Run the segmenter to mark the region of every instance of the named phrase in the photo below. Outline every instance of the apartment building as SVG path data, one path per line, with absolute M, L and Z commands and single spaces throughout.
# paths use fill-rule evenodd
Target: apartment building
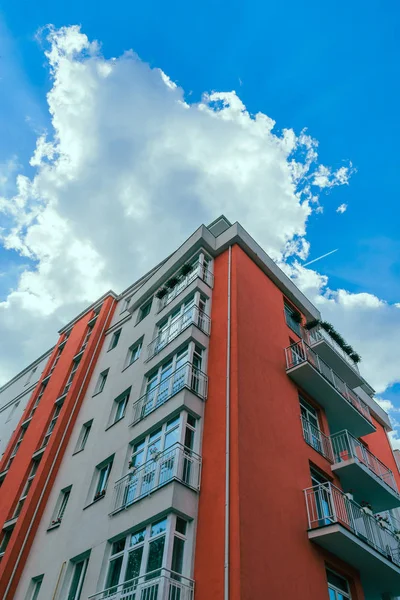
M 0 390 L 0 407 L 18 405 L 9 421 L 0 420 L 0 437 L 5 445 L 0 465 L 0 597 L 4 600 L 254 600 L 270 599 L 391 600 L 400 594 L 400 528 L 396 511 L 400 507 L 399 472 L 387 433 L 392 429 L 387 415 L 373 398 L 374 391 L 358 370 L 356 353 L 325 323 L 317 310 L 238 223 L 232 225 L 223 215 L 208 227 L 202 226 L 171 255 L 120 295 L 110 291 L 61 329 L 55 347 Z

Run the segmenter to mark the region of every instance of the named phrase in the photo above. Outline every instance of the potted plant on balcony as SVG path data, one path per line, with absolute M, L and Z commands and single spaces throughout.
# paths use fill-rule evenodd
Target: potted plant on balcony
M 297 312 L 298 311 L 293 311 L 291 315 L 292 320 L 296 323 L 301 324 L 302 322 L 302 317 L 301 313 Z
M 182 267 L 180 273 L 181 276 L 184 277 L 189 274 L 192 270 L 192 265 L 185 263 Z
M 160 300 L 165 297 L 168 292 L 169 291 L 165 288 L 161 288 L 157 291 L 156 296 L 156 298 Z
M 150 449 L 150 453 L 152 457 L 153 461 L 157 461 L 161 455 L 161 452 L 156 448 L 154 447 Z
M 361 504 L 361 510 L 366 514 L 373 516 L 372 507 L 373 506 L 369 503 L 365 501 L 362 501 Z
M 95 496 L 94 497 L 94 501 L 95 501 L 104 496 L 105 495 L 105 491 L 103 488 L 103 490 L 96 492 Z
M 307 331 L 309 331 L 313 329 L 319 325 L 320 324 L 320 320 L 316 319 L 313 319 L 305 324 L 304 327 Z
M 52 520 L 51 525 L 52 527 L 60 524 L 61 522 L 61 517 L 57 517 L 56 519 Z
M 178 282 L 178 277 L 174 276 L 173 276 L 165 284 L 168 289 L 173 289 Z

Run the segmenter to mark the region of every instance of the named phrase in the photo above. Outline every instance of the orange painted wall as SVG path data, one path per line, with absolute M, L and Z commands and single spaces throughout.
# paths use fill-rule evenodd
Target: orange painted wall
M 310 486 L 310 462 L 322 470 L 338 485 L 338 481 L 331 473 L 329 462 L 304 442 L 300 418 L 298 391 L 285 372 L 284 349 L 295 336 L 285 323 L 282 293 L 237 245 L 232 250 L 231 409 L 231 438 L 230 599 L 252 600 L 264 598 L 295 598 L 303 600 L 328 598 L 325 570 L 326 562 L 354 581 L 353 600 L 363 600 L 364 596 L 356 572 L 309 542 L 307 535 L 307 520 L 303 489 Z M 207 401 L 203 437 L 203 470 L 199 509 L 195 566 L 196 600 L 223 600 L 225 469 L 225 422 L 227 302 L 227 252 L 215 260 L 215 285 L 212 310 L 212 333 L 210 342 L 208 371 L 210 379 L 209 397 Z
M 102 308 L 94 326 L 93 331 L 70 389 L 66 397 L 55 427 L 43 455 L 28 495 L 16 524 L 11 538 L 0 564 L 0 599 L 11 600 L 13 596 L 25 563 L 59 467 L 88 384 L 101 348 L 101 342 L 95 351 L 101 333 L 109 324 L 116 304 L 111 296 L 103 302 Z M 34 415 L 20 447 L 1 488 L 0 527 L 11 517 L 31 466 L 31 457 L 39 446 L 53 414 L 55 400 L 60 396 L 69 375 L 73 358 L 78 352 L 87 330 L 87 324 L 93 314 L 87 313 L 74 325 L 67 342 Z M 30 532 L 22 554 L 19 558 L 20 548 L 29 530 Z M 43 497 L 39 504 L 42 490 L 51 471 L 51 474 Z M 76 403 L 85 375 L 87 375 L 84 386 Z M 12 584 L 6 596 L 6 588 L 11 578 Z M 72 419 L 68 424 L 75 402 L 76 406 Z M 11 440 L 6 454 L 9 454 L 13 441 Z M 27 418 L 23 414 L 21 423 Z M 67 434 L 62 442 L 64 430 Z M 39 506 L 37 513 L 34 517 L 35 509 Z

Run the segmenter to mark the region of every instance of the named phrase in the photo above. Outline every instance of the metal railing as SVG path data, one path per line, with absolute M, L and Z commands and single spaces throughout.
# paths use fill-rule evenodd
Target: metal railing
M 148 360 L 158 353 L 174 339 L 184 330 L 193 324 L 197 326 L 201 330 L 208 335 L 210 334 L 210 326 L 211 320 L 207 314 L 194 305 L 184 311 L 179 318 L 172 322 L 168 327 L 164 329 L 149 343 L 147 360 Z
M 331 368 L 330 366 L 317 355 L 303 339 L 301 341 L 285 348 L 285 352 L 287 369 L 291 368 L 306 362 L 310 364 L 338 391 L 346 401 L 350 404 L 363 416 L 369 421 L 372 422 L 369 408 L 367 404 L 350 388 L 347 385 Z
M 325 483 L 304 490 L 306 502 L 309 529 L 320 528 L 338 523 L 349 530 L 365 543 L 400 567 L 399 538 L 388 529 L 382 525 L 376 517 L 369 513 L 368 509 L 360 506 L 340 490 L 330 483 Z
M 129 580 L 116 586 L 111 587 L 88 597 L 88 600 L 193 600 L 194 596 L 194 581 L 168 569 L 162 568 L 146 574 L 146 575 Z
M 306 442 L 308 444 L 328 460 L 332 463 L 334 462 L 333 453 L 331 442 L 330 438 L 323 433 L 320 429 L 316 427 L 301 415 L 301 419 L 303 431 L 303 435 Z
M 180 279 L 176 285 L 170 290 L 167 293 L 159 302 L 159 306 L 158 310 L 160 311 L 172 301 L 197 278 L 202 279 L 209 287 L 213 288 L 214 282 L 214 277 L 211 271 L 206 268 L 203 264 L 198 263 L 193 267 L 192 271 Z
M 201 469 L 201 457 L 181 444 L 177 443 L 162 452 L 154 452 L 152 458 L 146 462 L 136 467 L 132 467 L 130 472 L 115 483 L 113 505 L 113 513 L 127 507 L 173 480 L 176 480 L 195 490 L 199 490 Z
M 355 459 L 364 465 L 376 476 L 398 493 L 397 485 L 392 471 L 384 464 L 357 439 L 352 434 L 347 431 L 343 431 L 331 435 L 331 439 L 334 453 L 335 463 L 339 463 L 351 459 Z
M 158 385 L 147 390 L 133 405 L 133 419 L 131 425 L 135 424 L 144 418 L 153 411 L 163 404 L 180 391 L 185 388 L 193 392 L 201 398 L 205 400 L 207 396 L 208 378 L 206 374 L 200 370 L 194 367 L 192 363 L 188 362 L 177 369 L 169 376 L 161 381 Z
M 308 331 L 303 328 L 303 333 L 302 337 L 307 340 L 310 346 L 318 342 L 323 338 L 359 375 L 359 369 L 357 364 L 353 360 L 339 345 L 330 335 L 324 328 L 317 324 L 317 326 Z

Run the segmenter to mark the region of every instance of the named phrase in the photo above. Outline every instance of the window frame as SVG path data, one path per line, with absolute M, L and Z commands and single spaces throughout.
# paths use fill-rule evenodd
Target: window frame
M 80 600 L 85 579 L 89 560 L 89 555 L 79 560 L 72 560 L 73 567 L 67 591 L 66 600 Z M 71 594 L 73 591 L 72 587 L 75 583 L 74 579 L 77 567 L 77 566 L 83 564 L 83 566 L 77 583 L 77 587 L 72 596 Z
M 185 543 L 182 568 L 183 572 L 176 575 L 188 576 L 187 571 L 190 567 L 191 540 L 192 534 L 190 521 L 182 518 L 172 512 L 160 519 L 156 519 L 151 522 L 144 525 L 139 523 L 127 534 L 117 539 L 110 543 L 107 566 L 105 570 L 104 589 L 114 588 L 132 580 L 132 578 L 125 579 L 128 567 L 129 555 L 140 548 L 143 548 L 140 561 L 140 566 L 138 575 L 134 575 L 133 579 L 139 578 L 143 581 L 147 580 L 151 581 L 150 573 L 155 573 L 164 569 L 170 569 L 172 562 L 173 545 L 175 537 L 182 539 Z M 163 553 L 160 566 L 150 572 L 148 569 L 151 543 L 154 542 L 164 537 Z M 123 557 L 119 568 L 118 583 L 110 584 L 111 564 Z M 185 535 L 176 530 L 176 524 L 178 518 L 186 522 L 186 530 Z M 152 534 L 152 529 L 165 521 L 165 529 L 160 532 L 156 532 Z M 122 542 L 124 544 L 123 548 L 113 554 L 113 549 L 114 545 Z M 132 544 L 132 538 L 141 534 L 144 531 L 143 539 Z
M 108 349 L 108 352 L 116 348 L 119 342 L 121 335 L 122 331 L 122 327 L 118 329 L 114 331 L 113 331 Z
M 346 600 L 351 600 L 351 588 L 349 580 L 336 572 L 332 569 L 326 566 L 326 572 L 328 588 L 328 593 L 330 589 L 334 592 L 335 596 L 333 600 L 340 600 L 338 594 L 339 594 Z M 334 584 L 329 581 L 329 573 L 342 580 L 346 584 L 347 588 L 347 592 L 341 589 Z M 330 593 L 328 598 L 331 598 Z
M 112 469 L 114 459 L 114 455 L 111 456 L 100 463 L 95 467 L 95 471 L 92 480 L 92 484 L 89 490 L 89 505 L 99 500 L 105 496 L 108 486 Z M 105 477 L 103 482 L 102 480 L 102 474 L 103 470 L 105 473 Z
M 44 578 L 44 574 L 39 576 L 34 577 L 31 579 L 26 599 L 27 600 L 38 600 L 41 587 Z
M 109 370 L 111 369 L 107 368 L 101 372 L 100 373 L 97 380 L 93 395 L 94 396 L 103 392 L 108 376 Z
M 150 298 L 139 307 L 138 314 L 137 323 L 135 324 L 138 324 L 144 320 L 151 312 L 152 307 L 153 303 L 153 296 Z
M 89 437 L 91 429 L 93 423 L 93 419 L 83 424 L 77 441 L 76 448 L 73 454 L 83 451 L 86 445 L 88 437 Z
M 131 345 L 128 349 L 127 355 L 124 368 L 123 370 L 129 367 L 130 366 L 139 359 L 143 348 L 143 335 L 142 337 Z
M 65 513 L 71 493 L 72 485 L 70 485 L 60 491 L 59 497 L 57 501 L 49 529 L 51 529 L 59 526 L 61 523 Z
M 131 386 L 125 390 L 114 399 L 107 429 L 120 421 L 124 418 L 126 414 L 126 410 L 129 402 L 131 391 Z M 123 406 L 122 411 L 123 411 L 122 415 L 119 415 L 119 411 L 121 406 Z

